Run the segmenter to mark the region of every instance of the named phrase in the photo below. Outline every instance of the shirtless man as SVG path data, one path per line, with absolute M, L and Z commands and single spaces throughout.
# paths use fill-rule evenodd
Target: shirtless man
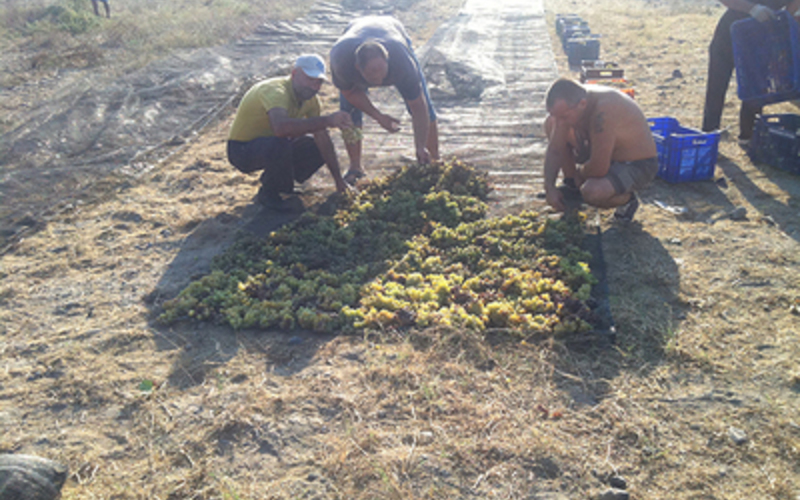
M 582 85 L 572 80 L 562 78 L 553 83 L 547 93 L 546 106 L 549 114 L 545 122 L 545 129 L 548 139 L 544 169 L 546 200 L 558 212 L 566 211 L 569 205 L 581 199 L 590 205 L 601 208 L 616 208 L 615 218 L 629 222 L 640 205 L 635 192 L 647 186 L 656 176 L 658 169 L 656 146 L 647 120 L 634 100 L 616 89 L 595 85 Z M 556 182 L 559 172 L 563 173 L 564 185 L 556 188 Z

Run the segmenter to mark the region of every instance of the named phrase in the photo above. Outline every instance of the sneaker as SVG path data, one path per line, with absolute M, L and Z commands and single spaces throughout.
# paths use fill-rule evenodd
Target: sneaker
M 614 213 L 614 216 L 617 221 L 624 222 L 631 222 L 635 214 L 639 207 L 639 202 L 638 197 L 632 191 L 630 200 L 616 209 Z
M 267 209 L 279 212 L 287 212 L 291 210 L 289 203 L 281 197 L 281 195 L 277 192 L 265 189 L 263 185 L 259 190 L 256 199 L 257 202 Z
M 358 180 L 365 177 L 366 173 L 361 170 L 357 170 L 349 169 L 343 177 L 344 181 L 351 186 L 355 186 Z

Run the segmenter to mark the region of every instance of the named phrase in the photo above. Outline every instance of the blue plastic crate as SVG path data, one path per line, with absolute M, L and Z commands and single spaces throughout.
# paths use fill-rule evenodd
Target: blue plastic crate
M 755 124 L 753 136 L 748 147 L 748 154 L 753 162 L 763 163 L 800 176 L 800 115 L 792 114 L 761 115 Z
M 800 41 L 798 37 L 798 26 L 793 16 L 785 11 L 779 11 L 775 21 L 760 22 L 752 18 L 745 19 L 735 22 L 731 27 L 731 32 L 739 98 L 757 105 L 762 105 L 793 100 L 800 98 Z
M 674 183 L 707 180 L 713 177 L 718 154 L 719 132 L 710 132 L 706 133 L 693 129 L 681 126 L 677 119 L 670 117 L 651 118 L 648 121 L 656 143 L 659 165 L 658 176 L 666 181 Z
M 568 57 L 568 64 L 572 67 L 580 67 L 583 61 L 593 61 L 599 59 L 600 49 L 600 42 L 599 35 L 589 35 L 578 38 L 573 37 L 567 40 L 565 49 Z

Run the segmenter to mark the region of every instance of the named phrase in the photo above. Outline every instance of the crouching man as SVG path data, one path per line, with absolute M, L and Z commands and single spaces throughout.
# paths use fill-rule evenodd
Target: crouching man
M 261 170 L 261 186 L 256 200 L 267 208 L 278 211 L 288 211 L 291 205 L 280 194 L 294 194 L 294 182 L 304 183 L 325 163 L 339 192 L 345 192 L 348 188 L 342 177 L 336 152 L 327 129 L 334 127 L 345 129 L 354 127 L 349 113 L 339 111 L 320 117 L 320 102 L 317 94 L 325 79 L 325 63 L 319 55 L 303 55 L 298 57 L 289 76 L 269 79 L 256 83 L 243 97 L 230 130 L 227 146 L 228 161 L 244 174 Z
M 546 199 L 548 204 L 561 213 L 578 205 L 583 201 L 598 208 L 616 208 L 615 218 L 622 221 L 631 221 L 639 205 L 636 192 L 646 187 L 656 176 L 658 169 L 656 146 L 646 118 L 634 100 L 616 89 L 595 85 L 582 85 L 572 80 L 562 78 L 551 84 L 546 97 L 547 116 L 544 127 L 548 138 L 544 169 Z M 563 186 L 555 187 L 559 172 L 563 175 Z

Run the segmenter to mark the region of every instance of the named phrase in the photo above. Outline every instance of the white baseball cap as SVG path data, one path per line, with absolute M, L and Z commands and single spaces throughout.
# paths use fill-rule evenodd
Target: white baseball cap
M 319 55 L 313 54 L 305 54 L 298 57 L 295 62 L 294 67 L 300 69 L 308 76 L 312 78 L 321 79 L 325 80 L 326 66 L 324 60 Z

